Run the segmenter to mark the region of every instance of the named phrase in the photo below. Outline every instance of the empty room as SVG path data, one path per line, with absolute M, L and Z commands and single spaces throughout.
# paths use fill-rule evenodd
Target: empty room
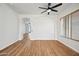
M 0 3 L 0 56 L 79 56 L 79 32 L 78 34 L 79 30 L 79 3 Z

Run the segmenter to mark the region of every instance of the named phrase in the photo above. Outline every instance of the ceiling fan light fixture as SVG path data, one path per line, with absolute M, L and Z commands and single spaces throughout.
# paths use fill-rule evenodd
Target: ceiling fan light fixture
M 46 11 L 48 12 L 52 11 L 50 10 L 50 9 Z
M 46 10 L 40 13 L 48 12 L 48 16 L 49 15 L 51 11 L 58 12 L 58 10 L 53 9 L 56 8 L 62 5 L 62 3 L 57 4 L 53 6 L 51 6 L 51 3 L 48 3 L 48 7 L 46 8 L 47 7 L 43 8 L 45 7 L 39 7 L 40 9 L 44 9 Z

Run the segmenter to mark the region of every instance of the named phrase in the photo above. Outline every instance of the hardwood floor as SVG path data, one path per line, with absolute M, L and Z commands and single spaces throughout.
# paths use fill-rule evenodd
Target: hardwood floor
M 5 55 L 10 56 L 78 56 L 79 54 L 79 53 L 77 53 L 71 49 L 59 42 L 60 41 L 54 40 L 30 40 L 24 39 L 22 40 L 17 42 L 10 46 L 6 48 L 1 51 L 0 50 L 0 55 L 7 56 Z

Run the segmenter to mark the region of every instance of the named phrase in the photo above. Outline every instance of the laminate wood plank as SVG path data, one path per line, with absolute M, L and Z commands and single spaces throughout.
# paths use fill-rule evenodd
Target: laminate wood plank
M 1 51 L 0 50 L 0 54 L 5 53 L 9 56 L 79 56 L 79 53 L 78 53 L 66 46 L 60 42 L 56 40 L 30 40 L 26 38 L 24 38 L 24 39 L 13 44 L 7 48 Z

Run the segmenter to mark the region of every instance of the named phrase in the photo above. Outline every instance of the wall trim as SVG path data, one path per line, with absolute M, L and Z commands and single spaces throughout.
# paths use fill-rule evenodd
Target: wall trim
M 61 40 L 57 40 L 62 43 L 71 49 L 78 53 L 79 53 L 79 50 L 76 49 L 68 45 L 64 42 Z
M 11 43 L 8 45 L 2 48 L 0 48 L 0 52 L 6 49 L 10 46 L 11 46 L 17 42 L 21 41 L 19 40 L 14 41 L 16 42 Z

